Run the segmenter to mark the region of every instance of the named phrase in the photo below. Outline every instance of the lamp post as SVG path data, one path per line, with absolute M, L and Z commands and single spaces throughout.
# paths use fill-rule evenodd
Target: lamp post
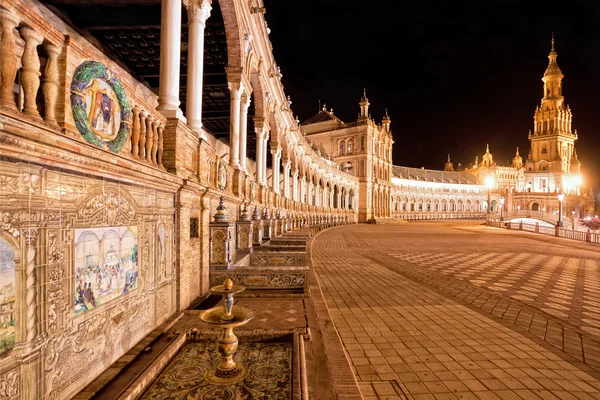
M 489 176 L 485 179 L 485 183 L 487 187 L 487 217 L 488 221 L 489 221 L 491 210 L 491 187 L 493 186 L 494 182 L 494 181 L 493 177 Z
M 560 192 L 557 196 L 559 203 L 559 215 L 557 225 L 558 227 L 562 227 L 563 226 L 562 217 L 562 203 L 564 199 L 564 193 Z
M 500 220 L 503 221 L 503 213 L 504 203 L 505 201 L 504 197 L 501 197 L 500 200 L 500 206 L 501 204 L 500 213 Z

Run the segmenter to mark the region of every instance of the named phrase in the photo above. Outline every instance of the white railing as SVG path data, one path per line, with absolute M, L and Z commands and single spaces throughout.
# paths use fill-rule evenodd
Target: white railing
M 525 231 L 559 237 L 586 242 L 600 244 L 600 233 L 594 232 L 588 229 L 587 231 L 574 230 L 556 226 L 552 227 L 541 225 L 538 223 L 534 224 L 510 221 L 501 221 L 497 219 L 491 219 L 488 223 L 488 225 L 507 229 Z

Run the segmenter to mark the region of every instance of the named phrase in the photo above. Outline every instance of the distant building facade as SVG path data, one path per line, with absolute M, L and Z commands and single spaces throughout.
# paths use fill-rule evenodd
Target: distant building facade
M 365 92 L 359 102 L 360 113 L 356 121 L 343 122 L 324 106 L 317 114 L 300 124 L 301 130 L 308 140 L 343 170 L 359 178 L 359 201 L 358 208 L 359 222 L 366 222 L 376 218 L 399 217 L 406 219 L 426 219 L 485 218 L 487 211 L 498 212 L 502 198 L 505 212 L 526 210 L 557 215 L 559 208 L 558 192 L 564 194 L 563 215 L 580 218 L 594 213 L 594 199 L 591 189 L 584 190 L 580 164 L 575 148 L 578 132 L 572 129 L 572 110 L 565 104 L 562 92 L 562 72 L 558 66 L 553 38 L 548 67 L 543 75 L 544 91 L 542 100 L 534 114 L 534 130 L 529 132 L 530 149 L 527 159 L 523 161 L 518 148 L 509 166 L 501 166 L 496 163 L 488 145 L 480 161 L 477 156 L 474 164 L 459 172 L 455 170 L 449 154 L 443 171 L 394 166 L 392 159 L 393 138 L 390 127 L 391 121 L 386 111 L 381 123 L 376 123 L 370 116 L 368 99 Z M 494 183 L 488 188 L 485 180 L 489 180 Z
M 530 148 L 527 158 L 524 162 L 518 148 L 510 166 L 500 166 L 496 164 L 488 146 L 481 162 L 476 162 L 467 171 L 483 179 L 489 176 L 494 177 L 496 191 L 505 197 L 504 207 L 506 211 L 519 210 L 527 210 L 553 214 L 557 214 L 559 209 L 558 193 L 564 193 L 563 214 L 570 217 L 580 218 L 592 214 L 594 209 L 594 197 L 590 187 L 585 188 L 581 172 L 581 165 L 574 145 L 578 138 L 577 130 L 572 129 L 572 111 L 565 103 L 562 88 L 563 74 L 557 63 L 557 55 L 553 39 L 547 68 L 542 78 L 544 86 L 541 104 L 534 112 L 533 131 L 529 131 Z

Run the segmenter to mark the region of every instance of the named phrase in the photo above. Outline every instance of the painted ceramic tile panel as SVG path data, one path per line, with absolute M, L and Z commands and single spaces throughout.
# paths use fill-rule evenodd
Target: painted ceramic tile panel
M 15 306 L 16 290 L 14 252 L 13 247 L 6 241 L 0 238 L 0 357 L 7 354 L 10 350 L 14 348 L 15 342 Z
M 75 315 L 81 314 L 137 288 L 138 282 L 138 255 L 137 226 L 122 226 L 120 227 L 98 228 L 75 229 Z

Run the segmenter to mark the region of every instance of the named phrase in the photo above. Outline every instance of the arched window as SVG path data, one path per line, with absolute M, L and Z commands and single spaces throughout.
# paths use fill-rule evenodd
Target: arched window
M 353 140 L 351 139 L 349 139 L 347 145 L 347 154 L 352 154 L 353 152 Z
M 341 141 L 339 147 L 339 152 L 340 156 L 345 155 L 346 151 L 346 143 L 345 141 Z

